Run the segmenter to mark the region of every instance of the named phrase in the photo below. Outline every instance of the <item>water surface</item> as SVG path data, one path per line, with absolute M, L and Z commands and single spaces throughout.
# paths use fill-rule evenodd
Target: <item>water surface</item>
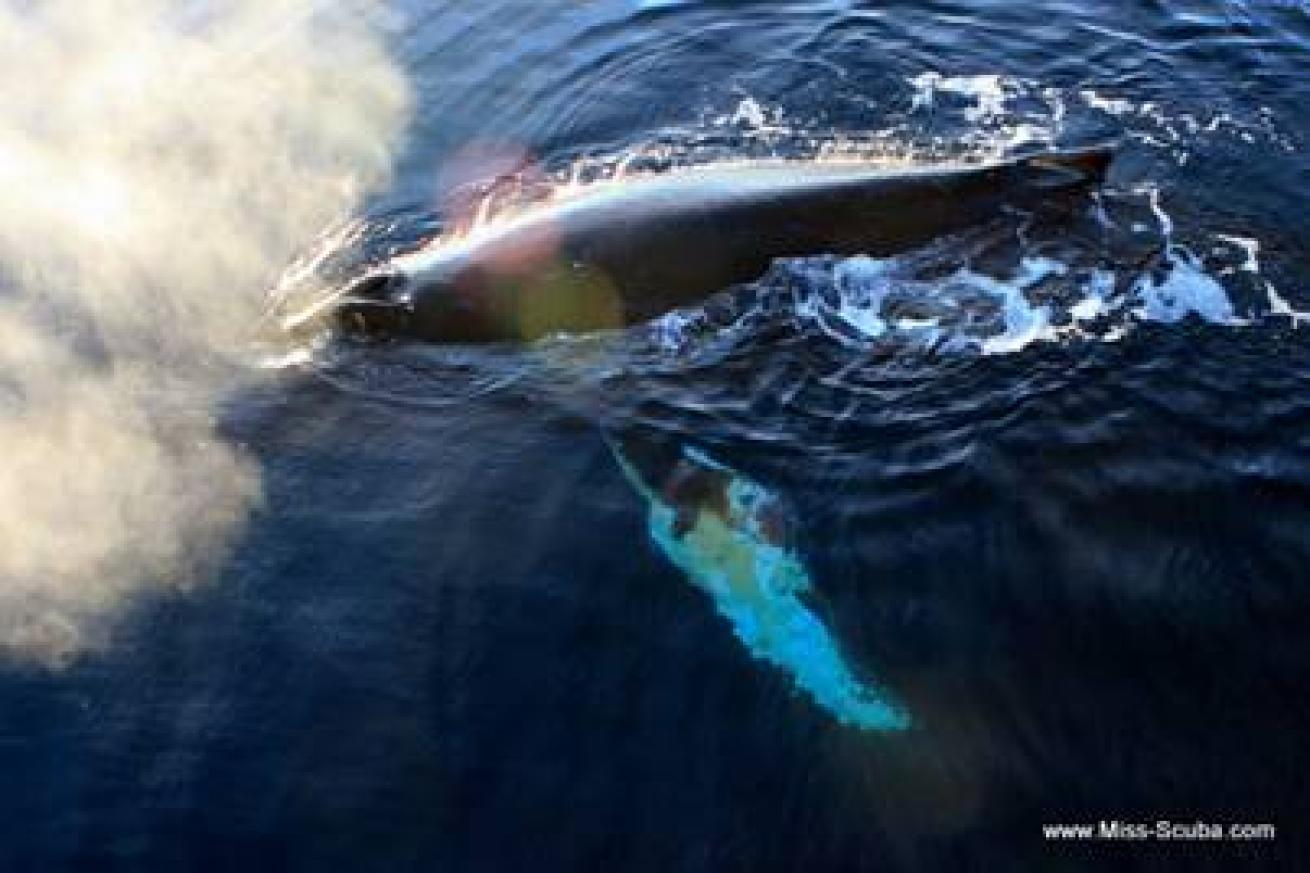
M 1123 148 L 1105 192 L 1068 223 L 1022 215 L 885 261 L 820 257 L 779 263 L 759 282 L 628 332 L 548 339 L 529 348 L 437 349 L 402 343 L 332 342 L 224 409 L 224 430 L 259 458 L 268 497 L 235 552 L 213 582 L 180 597 L 142 601 L 108 649 L 59 674 L 10 670 L 0 681 L 1 865 L 9 869 L 840 870 L 1097 869 L 1107 855 L 1148 865 L 1218 857 L 1183 846 L 1058 846 L 1041 841 L 1042 823 L 1107 819 L 1277 822 L 1277 846 L 1237 847 L 1243 859 L 1295 851 L 1306 806 L 1310 606 L 1310 362 L 1300 310 L 1310 310 L 1310 248 L 1304 201 L 1310 193 L 1310 13 L 1296 2 L 545 2 L 397 3 L 387 27 L 419 98 L 394 185 L 370 204 L 360 244 L 341 254 L 341 273 L 419 245 L 465 215 L 457 187 L 502 172 L 535 179 L 589 178 L 741 157 L 946 159 L 1120 140 Z M 687 556 L 672 519 L 614 455 L 632 443 L 701 459 L 776 506 L 786 535 L 775 544 L 759 525 L 733 548 L 778 557 L 784 578 L 764 598 L 818 635 L 807 649 L 770 648 L 743 617 L 741 587 L 714 588 L 714 548 Z

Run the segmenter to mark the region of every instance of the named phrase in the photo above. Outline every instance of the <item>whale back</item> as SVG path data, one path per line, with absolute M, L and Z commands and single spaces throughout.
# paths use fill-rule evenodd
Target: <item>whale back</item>
M 1001 163 L 892 172 L 856 167 L 789 163 L 691 171 L 607 186 L 591 194 L 525 216 L 459 244 L 428 254 L 421 267 L 384 284 L 404 291 L 358 301 L 342 309 L 346 322 L 371 333 L 405 334 L 438 341 L 469 342 L 529 340 L 555 332 L 604 329 L 644 321 L 762 275 L 775 258 L 823 254 L 888 256 L 992 219 L 1008 208 L 1025 209 L 1047 204 L 1067 206 L 1076 194 L 1103 179 L 1113 154 L 1107 147 L 1047 154 Z

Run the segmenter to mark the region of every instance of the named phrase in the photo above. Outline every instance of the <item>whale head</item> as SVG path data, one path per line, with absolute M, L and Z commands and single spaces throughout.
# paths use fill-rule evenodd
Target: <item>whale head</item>
M 404 274 L 392 272 L 379 272 L 366 275 L 356 280 L 343 291 L 340 301 L 333 311 L 333 319 L 338 329 L 351 336 L 373 339 L 394 336 L 405 332 L 412 320 L 405 290 L 410 283 Z
M 334 312 L 336 329 L 350 336 L 373 340 L 415 335 L 450 343 L 481 342 L 496 338 L 488 326 L 495 298 L 474 273 L 460 272 L 443 264 L 414 273 L 394 266 L 370 273 L 356 280 L 344 290 Z

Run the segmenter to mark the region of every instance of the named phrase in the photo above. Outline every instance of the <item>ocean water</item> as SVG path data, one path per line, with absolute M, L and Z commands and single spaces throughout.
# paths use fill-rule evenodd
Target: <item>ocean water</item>
M 135 601 L 107 645 L 56 671 L 6 663 L 0 674 L 0 870 L 953 870 L 1234 869 L 1303 860 L 1310 758 L 1310 292 L 1310 7 L 1292 0 L 996 3 L 394 0 L 384 20 L 389 42 L 416 94 L 392 183 L 369 201 L 349 233 L 305 241 L 305 259 L 332 265 L 312 294 L 544 188 L 742 158 L 946 160 L 1118 141 L 1108 184 L 1067 222 L 1021 214 L 887 258 L 818 256 L 777 262 L 758 281 L 629 330 L 551 337 L 527 347 L 452 348 L 297 334 L 259 362 L 276 373 L 224 400 L 220 431 L 257 461 L 265 498 L 204 585 Z M 1154 821 L 1275 823 L 1274 841 L 1048 841 L 1044 824 Z M 290 279 L 277 302 L 305 307 Z

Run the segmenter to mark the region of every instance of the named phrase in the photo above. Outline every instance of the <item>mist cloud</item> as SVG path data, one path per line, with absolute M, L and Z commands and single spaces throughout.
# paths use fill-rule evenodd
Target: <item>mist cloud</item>
M 409 107 L 405 78 L 387 55 L 375 25 L 379 11 L 370 0 L 319 5 L 306 0 L 229 0 L 204 4 L 179 0 L 0 0 L 0 652 L 56 664 L 101 641 L 122 606 L 143 592 L 193 584 L 219 559 L 260 494 L 256 463 L 214 432 L 215 408 L 251 375 L 250 338 L 276 273 L 312 238 L 386 180 L 391 150 Z

